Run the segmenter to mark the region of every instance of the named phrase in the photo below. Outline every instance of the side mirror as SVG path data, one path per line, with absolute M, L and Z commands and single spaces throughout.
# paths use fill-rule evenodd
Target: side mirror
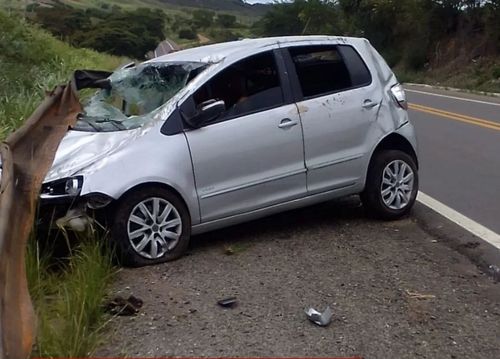
M 184 114 L 184 119 L 189 126 L 193 128 L 198 128 L 214 120 L 222 114 L 226 109 L 224 100 L 217 100 L 213 99 L 204 102 L 198 106 L 196 113 L 188 118 Z

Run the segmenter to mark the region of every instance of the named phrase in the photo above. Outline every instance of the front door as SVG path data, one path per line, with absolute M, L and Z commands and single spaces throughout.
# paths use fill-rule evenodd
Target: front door
M 197 91 L 192 98 L 196 106 L 213 99 L 224 100 L 226 107 L 225 113 L 213 123 L 185 132 L 190 147 L 196 184 L 201 211 L 202 223 L 213 220 L 239 214 L 297 198 L 306 195 L 306 178 L 301 124 L 296 104 L 285 104 L 280 78 L 273 52 L 269 51 L 248 58 L 230 66 L 216 75 Z

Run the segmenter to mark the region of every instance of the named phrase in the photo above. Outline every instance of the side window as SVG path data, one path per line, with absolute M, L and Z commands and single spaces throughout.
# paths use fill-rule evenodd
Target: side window
M 280 83 L 279 75 L 275 61 L 274 56 L 272 52 L 267 52 L 244 59 L 230 66 L 215 76 L 199 89 L 193 96 L 194 102 L 197 107 L 209 100 L 224 100 L 226 107 L 226 111 L 223 116 L 223 119 L 227 119 L 272 108 L 283 104 L 283 95 Z
M 341 53 L 340 47 L 334 46 L 313 46 L 293 47 L 289 48 L 290 53 L 295 66 L 302 92 L 305 98 L 315 97 L 356 87 L 362 82 L 366 80 L 366 73 L 359 74 L 357 73 L 353 76 L 345 61 L 357 60 L 358 70 L 362 65 L 367 72 L 366 67 L 355 51 L 349 46 L 343 46 L 347 49 Z M 350 55 L 350 58 L 345 58 L 344 54 Z M 350 48 L 354 52 L 348 52 Z
M 338 48 L 342 55 L 349 70 L 351 77 L 353 87 L 358 87 L 365 86 L 370 84 L 372 80 L 371 75 L 365 63 L 357 52 L 354 48 L 348 45 L 339 45 Z

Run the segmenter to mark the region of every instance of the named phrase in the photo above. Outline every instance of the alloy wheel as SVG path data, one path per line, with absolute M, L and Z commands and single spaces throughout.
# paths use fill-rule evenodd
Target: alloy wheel
M 182 232 L 182 220 L 180 215 L 176 208 L 168 201 L 162 198 L 156 197 L 152 197 L 139 202 L 132 210 L 128 219 L 127 226 L 127 230 L 129 241 L 133 249 L 141 256 L 150 259 L 156 259 L 160 258 L 166 253 L 173 250 L 179 242 Z
M 381 188 L 381 197 L 386 206 L 394 210 L 398 210 L 402 209 L 408 205 L 411 199 L 414 183 L 414 174 L 412 168 L 405 162 L 401 160 L 394 160 L 385 167 L 383 172 Z

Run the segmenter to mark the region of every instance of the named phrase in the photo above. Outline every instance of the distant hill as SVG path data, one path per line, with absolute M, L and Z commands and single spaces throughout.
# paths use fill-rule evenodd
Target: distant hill
M 167 10 L 180 10 L 184 9 L 190 11 L 197 9 L 204 9 L 228 13 L 238 16 L 242 16 L 250 18 L 255 18 L 263 16 L 273 5 L 267 4 L 250 4 L 246 3 L 242 0 L 129 0 L 125 1 L 121 0 L 110 0 L 106 1 L 102 0 L 39 0 L 17 1 L 7 0 L 0 0 L 0 8 L 5 9 L 9 12 L 13 10 L 18 11 L 23 11 L 27 4 L 37 4 L 44 7 L 52 7 L 56 3 L 64 3 L 76 8 L 106 8 L 116 5 L 126 9 L 133 9 L 139 7 L 158 7 Z
M 223 12 L 239 13 L 243 15 L 252 16 L 262 16 L 270 9 L 271 5 L 261 4 L 248 4 L 241 0 L 157 0 L 158 3 L 162 3 L 166 5 L 172 5 L 177 7 L 200 8 Z

